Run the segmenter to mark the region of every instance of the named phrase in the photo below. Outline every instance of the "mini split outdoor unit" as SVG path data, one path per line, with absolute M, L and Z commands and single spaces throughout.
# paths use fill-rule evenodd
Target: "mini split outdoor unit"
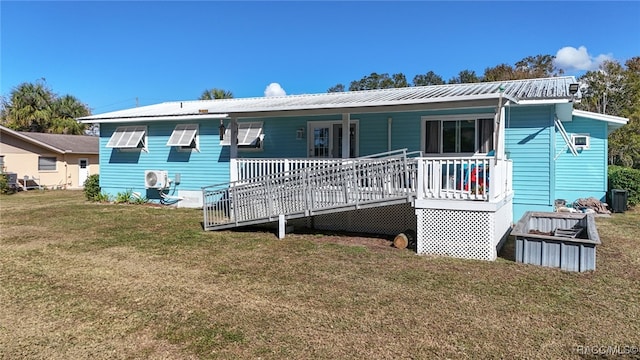
M 145 188 L 150 189 L 163 189 L 168 188 L 169 184 L 168 174 L 167 171 L 161 170 L 145 170 Z

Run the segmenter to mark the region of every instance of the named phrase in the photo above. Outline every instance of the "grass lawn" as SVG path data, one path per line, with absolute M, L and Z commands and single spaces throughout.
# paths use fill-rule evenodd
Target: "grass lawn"
M 596 219 L 602 243 L 598 248 L 596 272 L 574 273 L 512 262 L 513 244 L 506 244 L 506 254 L 495 262 L 476 261 L 416 255 L 408 250 L 392 249 L 385 240 L 371 238 L 371 245 L 343 236 L 320 234 L 290 234 L 282 241 L 270 232 L 202 231 L 200 210 L 164 208 L 136 205 L 106 205 L 86 202 L 79 191 L 31 191 L 0 197 L 0 359 L 28 358 L 47 359 L 238 359 L 350 359 L 451 358 L 564 359 L 597 357 L 601 351 L 635 352 L 628 357 L 640 357 L 640 210 Z

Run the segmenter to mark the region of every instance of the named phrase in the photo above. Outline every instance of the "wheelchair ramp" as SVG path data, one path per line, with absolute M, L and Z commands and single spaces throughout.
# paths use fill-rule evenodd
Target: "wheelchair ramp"
M 271 174 L 241 181 L 215 185 L 203 188 L 204 212 L 204 230 L 215 230 L 277 221 L 281 214 L 287 219 L 291 219 L 358 209 L 412 202 L 415 194 L 417 170 L 415 161 L 408 158 L 406 150 L 400 150 L 398 154 L 386 153 L 351 159 L 338 159 L 334 162 L 310 166 L 295 170 Z

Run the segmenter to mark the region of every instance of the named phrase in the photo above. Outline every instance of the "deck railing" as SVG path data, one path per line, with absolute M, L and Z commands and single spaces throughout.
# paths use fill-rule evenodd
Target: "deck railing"
M 493 157 L 471 157 L 443 158 L 411 157 L 420 154 L 401 151 L 378 154 L 366 157 L 350 159 L 239 159 L 235 168 L 239 180 L 203 188 L 205 229 L 217 229 L 234 226 L 254 224 L 277 220 L 278 215 L 285 215 L 289 218 L 396 203 L 410 202 L 414 199 L 425 200 L 470 200 L 490 202 L 501 201 L 511 190 L 511 175 L 512 169 L 510 160 L 497 160 Z
M 512 164 L 510 160 L 497 160 L 493 157 L 431 158 L 421 157 L 416 159 L 417 163 L 417 181 L 419 185 L 416 194 L 416 199 L 441 199 L 495 201 L 503 197 L 511 191 L 511 180 Z

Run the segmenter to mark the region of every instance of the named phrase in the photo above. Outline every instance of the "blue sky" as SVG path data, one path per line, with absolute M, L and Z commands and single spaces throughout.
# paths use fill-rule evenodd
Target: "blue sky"
M 233 92 L 235 97 L 264 96 L 268 84 L 277 83 L 286 94 L 320 93 L 339 83 L 346 85 L 372 73 L 404 73 L 410 82 L 415 75 L 433 71 L 447 80 L 466 68 L 482 75 L 485 68 L 504 63 L 512 65 L 526 56 L 549 54 L 558 56 L 559 63 L 569 75 L 581 75 L 586 70 L 595 68 L 604 59 L 626 60 L 640 54 L 640 2 L 543 1 L 451 2 L 418 1 L 404 2 L 271 1 L 249 2 L 245 1 L 227 2 L 216 1 L 176 2 L 161 1 L 105 2 L 84 1 L 59 2 L 1 1 L 0 5 L 1 23 L 0 93 L 6 97 L 16 85 L 44 78 L 51 89 L 60 95 L 71 94 L 89 106 L 94 114 L 136 106 L 145 105 L 167 101 L 197 99 L 204 89 L 216 87 Z

